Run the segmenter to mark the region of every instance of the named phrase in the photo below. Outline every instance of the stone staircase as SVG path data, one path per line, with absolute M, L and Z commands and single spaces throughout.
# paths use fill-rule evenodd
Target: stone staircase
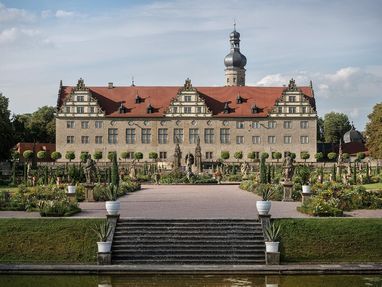
M 119 219 L 114 234 L 112 248 L 112 264 L 236 264 L 265 264 L 265 246 L 261 223 L 255 220 L 227 219 L 181 219 L 167 220 L 145 219 Z

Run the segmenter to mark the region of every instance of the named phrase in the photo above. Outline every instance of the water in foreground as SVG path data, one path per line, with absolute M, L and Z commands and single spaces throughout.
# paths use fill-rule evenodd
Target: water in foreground
M 149 287 L 153 286 L 168 287 L 188 286 L 193 287 L 283 287 L 306 287 L 304 286 L 317 287 L 382 287 L 382 275 L 327 275 L 323 276 L 317 275 L 305 276 L 251 276 L 229 275 L 225 276 L 217 275 L 197 275 L 193 276 L 167 275 L 147 276 L 149 275 L 107 276 L 60 275 L 0 275 L 0 287 L 30 287 L 34 286 L 45 287 L 51 286 L 58 287 L 89 287 Z

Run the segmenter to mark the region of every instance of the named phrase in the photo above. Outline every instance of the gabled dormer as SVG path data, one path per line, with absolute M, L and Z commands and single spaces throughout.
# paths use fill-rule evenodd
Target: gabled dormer
M 317 115 L 315 108 L 312 104 L 308 96 L 303 93 L 301 89 L 297 87 L 294 79 L 292 78 L 289 83 L 282 93 L 281 97 L 276 100 L 275 104 L 269 114 L 270 117 L 316 117 Z
M 199 93 L 196 88 L 192 88 L 191 80 L 187 78 L 183 87 L 179 91 L 176 97 L 171 100 L 170 104 L 165 113 L 165 117 L 211 117 L 212 113 Z
M 92 95 L 91 91 L 85 86 L 84 79 L 80 78 L 76 86 L 72 90 L 70 94 L 64 101 L 62 105 L 58 111 L 57 116 L 68 117 L 98 117 L 106 115 L 99 105 L 97 101 Z

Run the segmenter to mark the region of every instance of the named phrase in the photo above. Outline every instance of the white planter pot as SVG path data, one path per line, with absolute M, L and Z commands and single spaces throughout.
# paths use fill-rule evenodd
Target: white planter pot
M 266 252 L 274 252 L 272 253 L 278 252 L 279 248 L 279 242 L 266 242 L 268 241 L 265 242 L 266 248 Z
M 309 185 L 302 185 L 302 193 L 311 193 L 311 186 Z
M 111 215 L 118 215 L 120 210 L 120 202 L 118 201 L 106 201 L 105 204 L 106 209 L 108 214 Z
M 279 284 L 268 284 L 267 282 L 266 287 L 279 287 Z
M 109 242 L 97 242 L 98 248 L 98 252 L 101 253 L 106 253 L 111 251 L 111 246 L 112 242 L 108 241 Z
M 271 208 L 271 201 L 257 201 L 256 204 L 257 209 L 259 214 L 262 215 L 267 215 L 269 212 Z
M 67 189 L 69 194 L 77 193 L 76 192 L 76 186 L 69 185 Z

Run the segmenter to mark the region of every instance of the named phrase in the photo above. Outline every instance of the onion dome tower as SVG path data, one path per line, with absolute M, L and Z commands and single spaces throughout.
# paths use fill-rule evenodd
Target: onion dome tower
M 344 142 L 345 143 L 349 143 L 353 142 L 362 143 L 364 142 L 364 139 L 361 133 L 355 129 L 355 128 L 352 122 L 352 126 L 350 130 L 344 134 L 343 138 Z
M 240 33 L 236 31 L 236 23 L 234 23 L 234 30 L 230 34 L 230 41 L 231 47 L 230 52 L 224 59 L 224 63 L 226 67 L 225 72 L 225 86 L 245 86 L 245 67 L 247 60 L 245 56 L 240 52 Z

